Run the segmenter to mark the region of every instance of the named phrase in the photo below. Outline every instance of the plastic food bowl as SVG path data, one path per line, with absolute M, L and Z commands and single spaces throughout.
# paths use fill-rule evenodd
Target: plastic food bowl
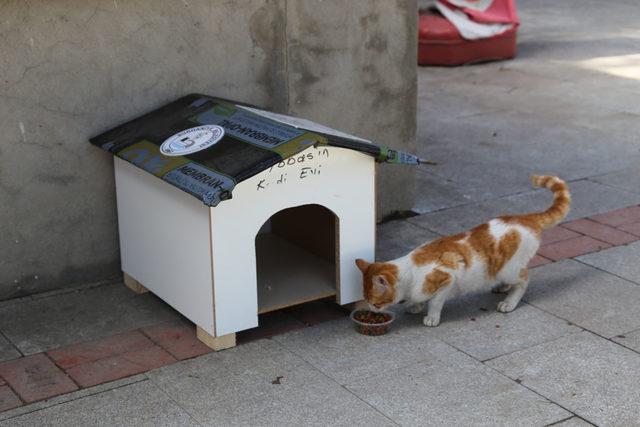
M 354 323 L 355 330 L 359 333 L 364 335 L 375 336 L 386 334 L 389 330 L 391 324 L 395 319 L 395 313 L 384 310 L 375 312 L 364 309 L 357 309 L 352 312 L 350 317 Z M 370 323 L 356 318 L 360 313 L 367 314 L 378 317 L 384 317 L 385 319 L 376 323 Z

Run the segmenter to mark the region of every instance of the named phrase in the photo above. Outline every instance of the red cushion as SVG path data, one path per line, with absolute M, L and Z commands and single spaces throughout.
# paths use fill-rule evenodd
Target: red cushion
M 419 40 L 462 40 L 462 38 L 454 25 L 441 15 L 428 12 L 419 15 Z
M 515 27 L 501 34 L 489 38 L 476 40 L 467 40 L 461 37 L 456 28 L 442 16 L 431 13 L 422 13 L 419 18 L 419 42 L 418 65 L 445 65 L 449 66 L 511 58 L 516 55 L 516 36 L 517 28 Z

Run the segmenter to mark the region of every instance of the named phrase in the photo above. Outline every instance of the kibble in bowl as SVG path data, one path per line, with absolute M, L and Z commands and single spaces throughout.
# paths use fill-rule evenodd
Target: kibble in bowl
M 354 323 L 355 330 L 361 334 L 372 336 L 382 335 L 388 332 L 391 324 L 395 318 L 395 313 L 388 311 L 373 312 L 368 310 L 359 309 L 353 311 L 351 314 L 351 318 Z

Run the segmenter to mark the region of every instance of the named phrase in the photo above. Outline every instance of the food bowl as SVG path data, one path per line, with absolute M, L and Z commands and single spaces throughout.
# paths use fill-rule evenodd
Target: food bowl
M 395 319 L 395 313 L 390 311 L 382 310 L 376 312 L 364 309 L 357 309 L 352 312 L 350 317 L 354 323 L 355 330 L 359 333 L 364 335 L 375 336 L 386 334 L 389 329 L 391 324 Z

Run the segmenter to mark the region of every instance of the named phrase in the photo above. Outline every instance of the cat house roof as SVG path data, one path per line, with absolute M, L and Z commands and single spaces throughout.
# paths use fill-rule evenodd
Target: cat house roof
M 312 146 L 330 145 L 357 150 L 375 157 L 377 161 L 393 163 L 418 164 L 420 159 L 412 155 L 388 149 L 365 140 L 318 124 L 304 119 L 278 114 L 255 108 L 249 105 L 201 94 L 190 94 L 153 111 L 90 139 L 91 143 L 102 148 L 190 194 L 198 198 L 207 206 L 216 206 L 220 201 L 230 198 L 235 185 Z

